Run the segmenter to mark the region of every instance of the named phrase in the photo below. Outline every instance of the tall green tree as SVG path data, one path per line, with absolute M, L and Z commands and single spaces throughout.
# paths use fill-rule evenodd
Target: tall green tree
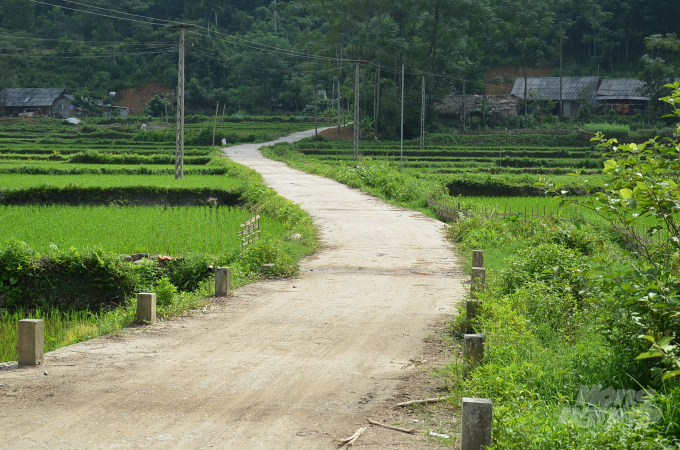
M 28 31 L 33 29 L 35 17 L 35 4 L 29 0 L 1 0 L 0 5 L 0 14 L 2 17 L 2 27 L 8 30 L 13 31 L 24 30 Z

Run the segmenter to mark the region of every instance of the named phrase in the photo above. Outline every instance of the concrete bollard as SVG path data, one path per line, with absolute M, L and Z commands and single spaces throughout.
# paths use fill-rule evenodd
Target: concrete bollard
M 461 450 L 479 450 L 491 445 L 492 417 L 493 405 L 491 399 L 463 398 L 462 401 L 461 424 Z
M 136 317 L 138 321 L 156 322 L 156 293 L 137 293 L 137 304 Z
M 467 300 L 466 305 L 466 333 L 474 333 L 473 329 L 472 324 L 478 313 L 478 309 L 480 306 L 480 302 L 476 300 Z
M 477 299 L 476 292 L 483 290 L 485 285 L 486 269 L 482 267 L 473 267 L 472 270 L 470 293 L 471 299 Z
M 27 319 L 18 321 L 18 365 L 34 366 L 41 364 L 43 360 L 44 348 L 44 324 L 43 320 L 33 319 Z
M 482 361 L 484 356 L 484 346 L 485 334 L 464 334 L 464 343 L 463 354 L 464 360 L 468 362 L 470 370 L 474 369 L 474 367 Z
M 230 295 L 231 281 L 231 269 L 227 267 L 216 267 L 215 272 L 215 297 L 224 297 Z
M 473 250 L 472 265 L 472 267 L 478 267 L 482 268 L 485 267 L 484 262 L 484 251 L 482 250 Z

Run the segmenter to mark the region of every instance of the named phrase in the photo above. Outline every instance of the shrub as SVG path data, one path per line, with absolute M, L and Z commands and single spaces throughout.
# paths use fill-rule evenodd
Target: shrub
M 579 253 L 556 244 L 548 243 L 544 243 L 520 250 L 516 255 L 510 258 L 506 269 L 500 273 L 499 290 L 502 294 L 510 294 L 534 281 L 541 281 L 551 284 L 557 288 L 579 299 L 583 298 L 586 292 L 587 282 L 585 275 L 587 267 Z

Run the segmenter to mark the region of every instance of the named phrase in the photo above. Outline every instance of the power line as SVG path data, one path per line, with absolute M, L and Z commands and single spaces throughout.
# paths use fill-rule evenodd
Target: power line
M 33 58 L 56 59 L 72 59 L 83 58 L 81 59 L 90 58 L 108 58 L 108 55 L 101 55 L 87 54 L 83 55 L 63 56 L 37 55 L 13 55 L 3 54 L 2 56 L 6 57 L 17 58 Z M 176 47 L 171 49 L 162 51 L 145 52 L 127 53 L 120 54 L 120 56 L 136 56 L 143 55 L 160 54 L 172 52 L 176 51 Z

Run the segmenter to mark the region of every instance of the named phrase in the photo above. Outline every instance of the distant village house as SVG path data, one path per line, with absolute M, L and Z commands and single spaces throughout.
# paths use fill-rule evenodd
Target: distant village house
M 73 116 L 75 112 L 72 104 L 73 100 L 73 96 L 66 94 L 66 89 L 24 88 L 8 88 L 0 91 L 0 111 L 3 116 L 14 116 L 25 115 L 46 116 L 65 119 Z
M 586 106 L 595 111 L 597 91 L 599 82 L 599 77 L 594 76 L 592 77 L 562 77 L 562 89 L 563 115 L 573 117 L 578 117 L 581 107 Z M 533 101 L 550 100 L 558 103 L 555 108 L 554 114 L 559 114 L 560 86 L 560 77 L 527 77 L 526 82 L 527 101 Z M 515 78 L 515 83 L 511 94 L 518 96 L 523 100 L 525 95 L 525 78 Z

